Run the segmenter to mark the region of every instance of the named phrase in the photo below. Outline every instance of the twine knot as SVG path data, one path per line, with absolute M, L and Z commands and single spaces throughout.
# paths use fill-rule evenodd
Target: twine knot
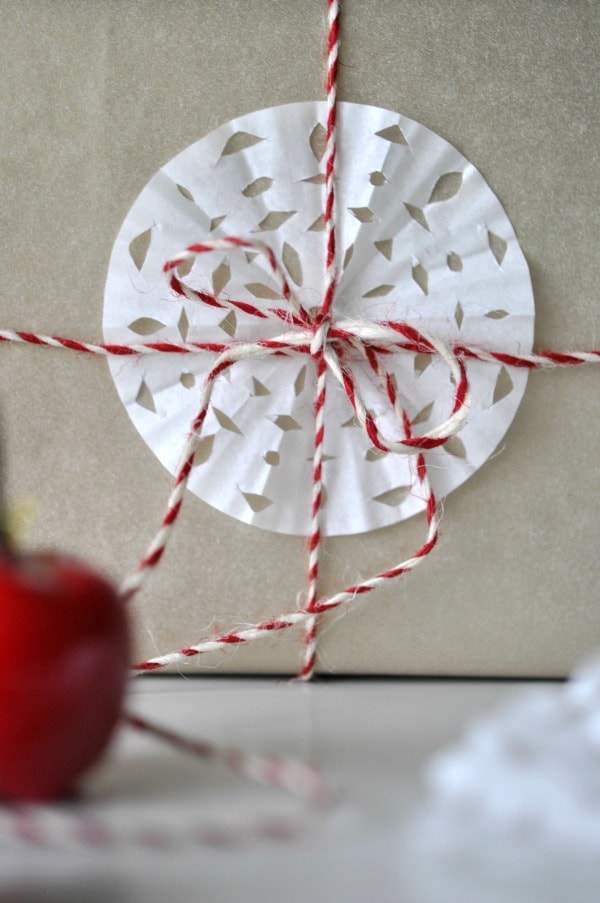
M 312 311 L 313 335 L 310 345 L 310 355 L 315 358 L 322 354 L 327 342 L 329 330 L 332 323 L 331 317 L 320 310 Z

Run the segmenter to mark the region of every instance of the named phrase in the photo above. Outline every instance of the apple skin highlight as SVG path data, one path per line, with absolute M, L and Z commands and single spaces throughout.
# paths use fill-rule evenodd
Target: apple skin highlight
M 115 587 L 87 565 L 57 552 L 21 553 L 8 548 L 0 550 L 0 799 L 44 802 L 59 799 L 72 791 L 79 777 L 101 757 L 121 717 L 130 664 L 130 632 L 126 608 Z

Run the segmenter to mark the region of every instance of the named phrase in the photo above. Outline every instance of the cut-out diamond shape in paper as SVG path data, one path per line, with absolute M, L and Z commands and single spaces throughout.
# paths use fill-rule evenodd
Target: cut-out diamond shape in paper
M 226 156 L 239 153 L 250 148 L 264 140 L 264 138 L 258 136 L 244 131 L 240 131 L 234 133 L 227 141 L 223 148 L 221 156 Z

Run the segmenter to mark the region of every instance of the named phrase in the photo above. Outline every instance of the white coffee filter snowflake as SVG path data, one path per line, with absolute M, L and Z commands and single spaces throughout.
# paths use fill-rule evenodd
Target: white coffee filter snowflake
M 528 269 L 506 213 L 478 171 L 451 145 L 420 124 L 387 110 L 343 102 L 339 108 L 336 211 L 339 280 L 333 315 L 338 318 L 405 321 L 449 341 L 459 341 L 509 353 L 526 353 L 532 348 L 534 307 Z M 261 240 L 273 249 L 301 303 L 308 308 L 321 304 L 325 254 L 323 169 L 325 105 L 312 101 L 258 111 L 225 124 L 177 156 L 153 177 L 131 208 L 115 242 L 107 278 L 103 323 L 106 342 L 254 341 L 275 336 L 282 325 L 176 298 L 162 274 L 164 260 L 191 244 L 226 236 Z M 239 362 L 218 379 L 190 483 L 191 490 L 214 507 L 242 521 L 279 533 L 304 534 L 309 524 L 315 374 L 310 357 L 296 356 Z M 392 524 L 423 510 L 423 501 L 414 488 L 411 456 L 380 455 L 356 423 L 351 406 L 339 385 L 331 379 L 326 408 L 323 532 L 332 535 L 358 533 Z M 194 355 L 166 355 L 109 361 L 112 378 L 134 426 L 164 465 L 174 473 L 188 428 L 197 410 L 199 389 L 216 355 L 204 352 Z M 507 371 L 502 365 L 472 362 L 468 366 L 473 396 L 469 420 L 458 437 L 428 454 L 434 491 L 442 497 L 460 485 L 492 454 L 511 423 L 526 387 L 526 371 Z M 195 288 L 262 307 L 283 304 L 279 287 L 262 256 L 245 250 L 203 254 L 184 279 Z M 428 356 L 398 353 L 386 363 L 394 373 L 403 402 L 418 434 L 447 418 L 454 393 L 445 364 Z M 369 407 L 387 435 L 402 437 L 383 396 L 357 361 L 354 365 Z

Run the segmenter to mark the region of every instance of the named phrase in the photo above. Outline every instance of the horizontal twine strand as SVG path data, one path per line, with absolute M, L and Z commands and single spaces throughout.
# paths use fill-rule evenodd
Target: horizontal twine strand
M 63 349 L 101 357 L 170 354 L 222 353 L 231 347 L 229 343 L 201 342 L 93 343 L 82 340 L 0 328 L 0 342 L 33 345 L 42 347 Z M 600 362 L 600 350 L 583 350 L 555 351 L 547 349 L 534 353 L 519 355 L 484 349 L 478 346 L 461 343 L 449 343 L 448 348 L 459 359 L 498 363 L 514 368 L 532 370 L 550 370 Z M 377 350 L 399 351 L 435 355 L 437 350 L 417 338 L 414 329 L 414 339 L 398 339 L 398 333 L 406 331 L 407 337 L 413 330 L 409 324 L 389 324 L 384 321 L 377 323 L 348 320 L 338 320 L 329 330 L 329 339 L 347 341 L 355 337 L 382 347 Z M 255 346 L 286 353 L 302 352 L 309 355 L 312 333 L 283 333 L 275 338 L 258 341 Z

